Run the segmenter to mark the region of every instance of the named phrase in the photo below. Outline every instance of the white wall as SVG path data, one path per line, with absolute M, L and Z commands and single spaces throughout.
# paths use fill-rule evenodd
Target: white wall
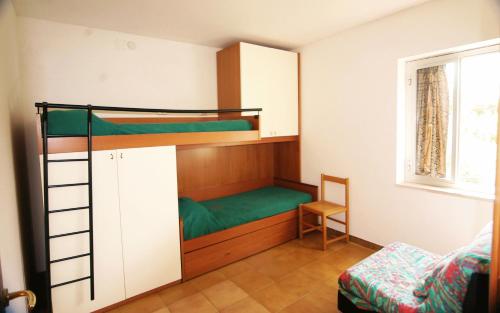
M 22 94 L 20 110 L 23 114 L 27 160 L 29 170 L 31 202 L 33 208 L 34 236 L 38 241 L 35 246 L 37 258 L 37 270 L 41 272 L 44 268 L 43 253 L 43 214 L 39 170 L 36 148 L 35 112 L 34 103 L 40 101 L 60 103 L 157 108 L 211 109 L 217 108 L 216 67 L 216 48 L 145 37 L 29 18 L 18 17 L 18 25 Z
M 11 120 L 11 112 L 18 105 L 19 87 L 19 76 L 16 35 L 16 17 L 14 9 L 10 1 L 0 1 L 0 174 L 0 260 L 2 268 L 3 286 L 11 291 L 22 290 L 25 286 L 22 251 L 21 246 L 19 216 L 19 207 L 16 192 L 16 178 L 14 170 L 14 154 L 12 141 Z M 6 312 L 26 312 L 25 304 L 23 299 L 13 300 Z
M 500 32 L 500 2 L 493 0 L 435 0 L 391 16 L 346 31 L 326 39 L 301 48 L 302 103 L 302 177 L 305 182 L 318 184 L 321 172 L 351 177 L 351 231 L 353 235 L 383 245 L 396 241 L 403 241 L 439 253 L 443 253 L 467 243 L 492 216 L 492 202 L 396 186 L 396 143 L 397 59 L 498 37 Z
M 95 29 L 28 18 L 20 18 L 19 24 L 21 41 L 22 76 L 27 100 L 84 104 L 176 108 L 215 108 L 217 104 L 216 83 L 216 48 L 201 46 Z

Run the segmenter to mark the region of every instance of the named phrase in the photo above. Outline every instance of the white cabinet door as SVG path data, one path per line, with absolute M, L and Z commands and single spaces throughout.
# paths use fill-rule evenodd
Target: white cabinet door
M 269 48 L 251 44 L 240 43 L 240 52 L 241 90 L 241 107 L 246 108 L 261 107 L 263 110 L 260 117 L 260 122 L 261 136 L 266 137 L 298 135 L 298 59 L 296 53 L 277 49 Z
M 65 313 L 69 312 L 86 313 L 115 303 L 125 299 L 119 204 L 116 155 L 115 151 L 99 151 L 93 153 L 94 251 L 95 300 L 90 302 L 90 281 L 86 280 L 52 289 L 53 308 L 55 313 Z M 49 209 L 53 210 L 84 206 L 88 206 L 88 189 L 85 185 L 76 187 L 53 188 L 49 189 Z M 87 162 L 57 162 L 49 164 L 49 184 L 61 184 L 87 182 Z M 51 235 L 88 229 L 88 209 L 49 214 L 50 231 Z M 63 237 L 50 240 L 51 260 L 87 253 L 89 249 L 88 233 L 79 235 Z M 89 256 L 62 262 L 51 264 L 51 271 L 52 285 L 89 275 Z M 49 159 L 87 158 L 87 153 L 63 153 L 49 155 Z
M 175 146 L 159 147 L 117 150 L 120 204 L 122 223 L 123 251 L 126 297 L 128 298 L 180 279 L 181 272 L 177 191 L 176 156 Z

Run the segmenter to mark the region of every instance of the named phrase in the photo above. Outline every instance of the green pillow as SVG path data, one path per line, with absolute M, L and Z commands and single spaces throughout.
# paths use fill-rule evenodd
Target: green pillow
M 218 221 L 212 213 L 204 206 L 200 203 L 196 202 L 189 198 L 179 198 L 179 215 L 183 218 L 184 228 L 184 240 L 188 240 L 204 235 L 214 232 L 222 228 L 221 227 Z

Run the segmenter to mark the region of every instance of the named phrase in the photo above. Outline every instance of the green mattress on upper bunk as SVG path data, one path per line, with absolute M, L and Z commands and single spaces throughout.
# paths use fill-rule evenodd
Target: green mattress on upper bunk
M 312 198 L 310 194 L 298 191 L 280 187 L 271 186 L 234 195 L 201 202 L 196 202 L 188 198 L 179 198 L 179 212 L 184 224 L 184 240 L 189 240 L 204 235 L 233 227 L 295 209 L 302 203 L 312 202 Z
M 92 115 L 92 136 L 120 135 L 141 134 L 176 133 L 197 132 L 210 132 L 233 131 L 244 131 L 251 130 L 252 126 L 250 122 L 246 120 L 228 120 L 199 122 L 169 123 L 118 124 L 107 121 L 95 115 Z M 87 135 L 87 111 L 83 110 L 56 110 L 48 112 L 48 135 Z

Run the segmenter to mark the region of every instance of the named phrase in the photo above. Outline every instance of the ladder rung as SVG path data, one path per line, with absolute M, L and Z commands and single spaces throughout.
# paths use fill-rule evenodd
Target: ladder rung
M 88 161 L 88 159 L 86 158 L 79 158 L 77 159 L 62 159 L 48 160 L 49 163 L 58 162 L 77 162 Z
M 73 183 L 69 184 L 60 184 L 52 185 L 48 185 L 48 188 L 57 188 L 64 187 L 81 186 L 87 185 L 90 183 Z
M 89 230 L 82 230 L 84 231 L 79 231 L 67 233 L 60 234 L 49 236 L 49 239 L 52 239 L 62 237 L 74 235 L 86 233 L 89 233 Z
M 88 256 L 90 256 L 90 253 L 87 253 L 83 254 L 67 257 L 54 260 L 51 260 L 50 263 L 55 263 L 69 260 L 83 257 Z
M 82 206 L 84 207 L 78 207 L 63 209 L 52 210 L 48 212 L 49 214 L 56 213 L 72 211 L 79 210 L 88 209 L 91 207 L 87 206 Z
M 88 279 L 92 278 L 90 277 L 92 276 L 88 276 L 80 278 L 65 282 L 57 284 L 51 286 L 51 288 L 54 288 L 62 286 L 73 283 L 81 281 Z
M 60 138 L 77 137 L 88 137 L 88 135 L 81 135 L 73 134 L 69 134 L 67 135 L 48 135 L 47 138 Z

